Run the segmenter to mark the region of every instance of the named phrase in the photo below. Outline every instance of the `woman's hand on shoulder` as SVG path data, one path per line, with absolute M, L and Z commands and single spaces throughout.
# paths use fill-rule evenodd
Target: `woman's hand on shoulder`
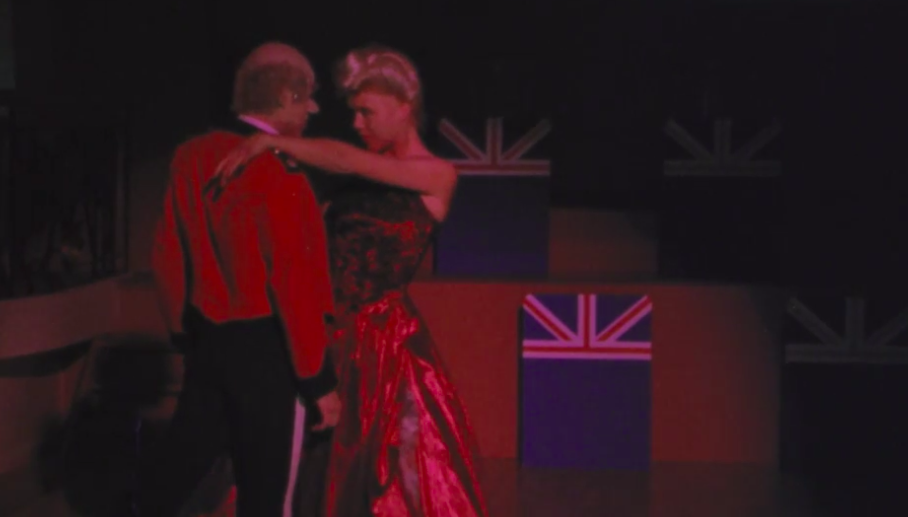
M 244 166 L 255 157 L 264 152 L 272 145 L 272 136 L 264 133 L 258 133 L 246 139 L 241 143 L 230 151 L 219 163 L 215 171 L 212 181 L 216 182 L 222 188 L 231 180 L 238 176 L 242 171 Z

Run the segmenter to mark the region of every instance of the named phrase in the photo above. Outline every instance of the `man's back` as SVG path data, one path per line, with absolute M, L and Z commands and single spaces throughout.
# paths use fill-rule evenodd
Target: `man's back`
M 208 320 L 218 323 L 276 315 L 283 321 L 298 376 L 305 378 L 317 373 L 321 366 L 325 338 L 324 317 L 332 311 L 325 233 L 317 203 L 305 175 L 286 173 L 279 159 L 266 153 L 251 162 L 242 177 L 215 197 L 204 189 L 220 160 L 243 140 L 241 136 L 224 131 L 214 131 L 189 141 L 178 148 L 173 159 L 163 216 L 156 232 L 153 266 L 171 332 L 182 333 L 182 317 L 187 305 L 193 306 Z
M 242 61 L 235 78 L 231 111 L 238 115 L 229 127 L 237 132 L 215 131 L 188 141 L 176 151 L 162 217 L 156 230 L 152 263 L 166 321 L 176 343 L 186 344 L 182 390 L 167 433 L 150 454 L 139 478 L 137 500 L 141 516 L 158 517 L 182 514 L 183 506 L 218 457 L 229 453 L 237 480 L 237 514 L 266 517 L 290 515 L 306 425 L 317 423 L 320 414 L 330 426 L 337 407 L 336 380 L 327 350 L 326 316 L 332 310 L 325 230 L 321 214 L 305 174 L 290 174 L 280 158 L 268 153 L 250 162 L 243 177 L 215 195 L 205 189 L 219 162 L 249 134 L 258 131 L 299 135 L 317 106 L 310 97 L 316 81 L 310 63 L 297 49 L 272 41 L 256 48 Z

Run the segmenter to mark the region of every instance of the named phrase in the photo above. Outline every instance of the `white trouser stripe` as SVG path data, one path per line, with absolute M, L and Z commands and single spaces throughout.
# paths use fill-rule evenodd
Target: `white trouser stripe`
M 293 503 L 296 484 L 302 453 L 305 427 L 305 408 L 301 403 L 299 399 L 295 399 L 294 419 L 290 460 L 290 469 L 288 477 L 288 484 L 285 491 L 283 510 L 283 517 L 293 517 Z

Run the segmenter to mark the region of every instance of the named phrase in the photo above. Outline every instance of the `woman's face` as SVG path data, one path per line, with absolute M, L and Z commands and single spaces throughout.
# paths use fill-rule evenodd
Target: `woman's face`
M 354 112 L 354 127 L 370 151 L 381 152 L 385 151 L 398 140 L 405 137 L 412 124 L 412 109 L 410 104 L 401 101 L 396 96 L 367 89 L 356 94 L 350 98 L 348 104 Z

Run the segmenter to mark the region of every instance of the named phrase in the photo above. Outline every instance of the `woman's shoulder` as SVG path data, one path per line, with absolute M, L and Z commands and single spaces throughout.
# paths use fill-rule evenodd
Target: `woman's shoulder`
M 454 181 L 457 174 L 457 170 L 454 164 L 449 160 L 438 156 L 427 151 L 426 154 L 417 155 L 407 159 L 413 160 L 421 164 L 421 169 L 428 173 L 443 175 L 449 177 Z
M 448 159 L 439 156 L 430 152 L 425 153 L 427 154 L 414 155 L 411 159 L 424 161 L 425 163 L 440 167 L 448 167 L 453 168 L 454 166 L 452 162 Z

